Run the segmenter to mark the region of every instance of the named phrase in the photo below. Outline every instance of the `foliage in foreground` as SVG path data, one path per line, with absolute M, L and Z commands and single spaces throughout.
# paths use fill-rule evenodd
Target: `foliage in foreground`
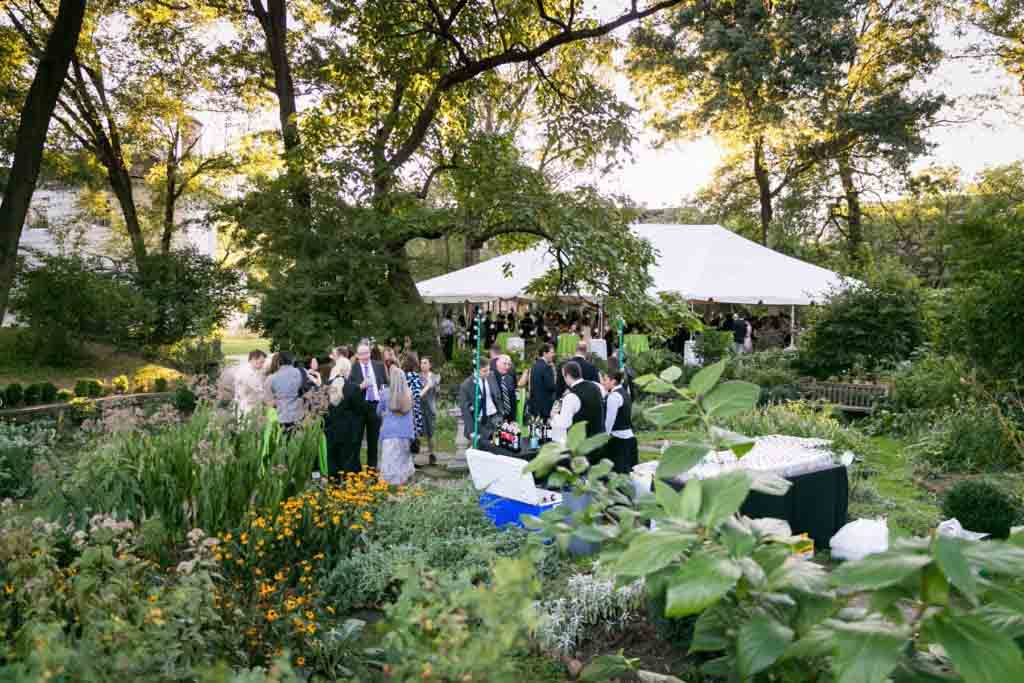
M 575 534 L 603 544 L 602 558 L 624 582 L 643 578 L 653 596 L 664 596 L 665 616 L 676 620 L 698 615 L 690 651 L 712 654 L 702 671 L 732 681 L 752 681 L 771 674 L 787 680 L 816 680 L 819 671 L 829 671 L 837 680 L 875 683 L 932 680 L 972 682 L 1011 680 L 1024 668 L 1024 658 L 1014 639 L 1024 636 L 1024 533 L 1013 533 L 1007 542 L 967 542 L 947 537 L 897 540 L 887 552 L 843 565 L 829 574 L 819 565 L 792 554 L 794 539 L 787 524 L 774 519 L 752 520 L 737 514 L 750 490 L 781 494 L 788 489 L 787 481 L 739 470 L 706 480 L 690 480 L 680 492 L 658 480 L 653 494 L 635 498 L 628 480 L 612 474 L 606 483 L 595 479 L 608 476 L 609 462 L 591 467 L 582 453 L 592 446 L 577 435 L 568 448 L 552 447 L 529 468 L 542 473 L 570 457 L 569 467 L 559 465 L 555 474 L 591 495 L 587 513 L 571 520 L 549 512 L 530 522 L 546 536 L 563 540 Z M 715 432 L 710 421 L 742 414 L 754 406 L 758 395 L 741 386 L 719 384 L 723 363 L 698 372 L 685 390 L 672 387 L 679 371 L 637 380 L 650 391 L 676 394 L 680 399 L 653 409 L 655 419 L 667 424 L 680 421 L 694 430 L 689 441 L 666 451 L 658 475 L 680 473 L 700 461 L 711 447 L 728 446 L 741 457 L 751 445 L 736 434 Z M 621 657 L 596 661 L 591 673 L 628 671 L 635 664 Z

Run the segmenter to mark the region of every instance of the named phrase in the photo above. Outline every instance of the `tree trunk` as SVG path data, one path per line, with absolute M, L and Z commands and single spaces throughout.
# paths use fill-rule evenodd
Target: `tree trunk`
M 768 238 L 769 228 L 773 220 L 772 196 L 769 175 L 764 165 L 763 138 L 759 138 L 755 141 L 754 150 L 754 175 L 759 189 L 761 236 L 762 245 L 768 246 Z
M 77 47 L 87 0 L 61 0 L 58 11 L 35 75 L 21 112 L 13 163 L 0 206 L 0 322 L 6 314 L 10 290 L 16 273 L 18 246 L 38 178 L 49 125 L 73 55 Z
M 177 126 L 168 148 L 165 172 L 166 177 L 163 228 L 161 243 L 162 254 L 166 256 L 170 252 L 173 233 L 175 228 L 175 205 L 177 197 L 177 177 L 179 132 Z
M 300 139 L 297 118 L 297 107 L 295 90 L 288 57 L 287 40 L 287 11 L 286 0 L 268 0 L 265 9 L 262 0 L 251 0 L 251 6 L 263 30 L 266 43 L 267 54 L 274 74 L 274 87 L 279 105 L 279 118 L 287 166 L 295 185 L 293 196 L 298 206 L 308 209 L 311 205 L 311 193 L 300 156 Z
M 854 264 L 860 264 L 862 260 L 864 239 L 862 217 L 862 209 L 859 196 L 859 190 L 855 185 L 854 172 L 848 156 L 843 155 L 838 160 L 838 167 L 843 189 L 845 201 L 847 205 L 847 249 L 849 257 Z
M 121 153 L 116 153 L 107 160 L 108 180 L 122 211 L 126 229 L 130 239 L 133 257 L 139 270 L 140 276 L 144 274 L 147 251 L 134 198 L 131 175 L 124 163 Z

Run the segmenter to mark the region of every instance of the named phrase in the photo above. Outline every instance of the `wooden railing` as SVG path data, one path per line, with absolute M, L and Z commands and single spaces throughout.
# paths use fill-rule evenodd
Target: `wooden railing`
M 871 413 L 874 409 L 876 402 L 888 396 L 892 388 L 887 384 L 859 384 L 828 382 L 820 382 L 813 380 L 802 380 L 799 385 L 801 397 L 815 400 L 821 400 L 831 404 L 844 411 L 862 413 Z

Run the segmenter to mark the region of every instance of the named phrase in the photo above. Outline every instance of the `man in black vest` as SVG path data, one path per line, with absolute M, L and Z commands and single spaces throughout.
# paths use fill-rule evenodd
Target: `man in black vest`
M 582 422 L 586 424 L 586 436 L 590 437 L 604 432 L 603 415 L 603 399 L 599 384 L 582 379 L 582 372 L 579 365 L 573 361 L 569 361 L 562 368 L 563 379 L 568 387 L 568 392 L 563 399 L 560 412 L 552 415 L 552 425 L 560 428 L 567 429 L 576 424 Z M 600 461 L 602 454 L 599 450 L 591 453 L 588 457 L 593 465 Z
M 605 431 L 610 435 L 610 439 L 604 450 L 604 456 L 613 463 L 613 471 L 628 475 L 638 463 L 638 443 L 632 428 L 632 403 L 629 393 L 623 383 L 625 378 L 623 371 L 618 371 L 607 375 L 602 375 L 602 384 L 608 394 L 605 403 Z

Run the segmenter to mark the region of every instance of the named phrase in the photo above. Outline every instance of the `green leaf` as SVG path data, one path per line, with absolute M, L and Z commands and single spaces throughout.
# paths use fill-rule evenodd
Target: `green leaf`
M 652 381 L 656 379 L 656 376 L 652 374 L 646 374 L 638 377 L 633 380 L 634 384 L 642 388 L 644 387 Z
M 538 474 L 543 476 L 550 472 L 559 462 L 568 457 L 568 453 L 562 445 L 553 441 L 544 445 L 539 452 L 524 468 L 523 472 L 526 473 Z
M 696 478 L 687 482 L 682 491 L 679 506 L 679 517 L 684 520 L 689 521 L 696 521 L 700 512 L 702 497 L 702 482 Z
M 606 433 L 600 433 L 584 439 L 573 452 L 579 455 L 584 456 L 588 455 L 593 452 L 604 447 L 610 439 L 610 435 Z
M 732 558 L 744 557 L 750 554 L 755 546 L 757 540 L 746 526 L 736 518 L 732 517 L 727 519 L 720 530 L 720 538 Z
M 698 618 L 695 625 L 692 639 L 690 645 L 689 653 L 704 652 L 717 652 L 726 650 L 732 642 L 726 632 L 733 627 L 734 619 L 728 614 L 726 610 L 719 606 L 704 611 Z
M 699 441 L 693 441 L 674 444 L 667 449 L 661 457 L 655 476 L 659 479 L 671 479 L 689 470 L 701 462 L 710 450 L 710 444 Z
M 741 575 L 741 570 L 736 564 L 726 559 L 705 554 L 691 557 L 675 575 L 671 577 L 666 596 L 666 616 L 673 618 L 683 617 L 699 613 L 717 603 L 733 588 Z
M 813 562 L 799 558 L 795 558 L 773 570 L 769 575 L 769 588 L 778 591 L 796 591 L 811 595 L 827 593 L 828 588 L 828 575 L 821 566 Z
M 963 540 L 949 537 L 940 534 L 936 537 L 933 553 L 936 563 L 946 578 L 974 604 L 977 604 L 977 580 L 963 553 Z
M 824 626 L 815 626 L 797 640 L 789 645 L 783 656 L 784 660 L 796 659 L 801 660 L 820 657 L 831 657 L 835 651 L 835 634 L 833 630 Z
M 589 461 L 584 456 L 576 456 L 571 459 L 570 466 L 573 473 L 579 475 L 585 472 L 589 467 Z
M 644 416 L 658 428 L 663 428 L 691 416 L 695 415 L 695 404 L 691 401 L 681 400 L 656 405 L 644 411 Z
M 619 573 L 629 576 L 640 577 L 656 572 L 676 562 L 697 540 L 697 536 L 659 531 L 642 533 L 636 537 L 618 560 L 616 566 Z
M 832 574 L 833 584 L 841 587 L 862 590 L 872 590 L 900 583 L 912 574 L 921 570 L 933 560 L 927 555 L 915 554 L 899 550 L 892 550 L 885 553 L 870 556 L 862 560 L 849 562 L 838 567 Z
M 924 569 L 922 577 L 921 597 L 924 602 L 930 605 L 946 606 L 949 602 L 950 590 L 950 582 L 938 564 L 932 564 Z M 874 592 L 876 597 L 886 590 Z M 872 608 L 877 604 L 873 599 Z M 878 606 L 891 607 L 888 605 L 880 605 Z
M 748 453 L 756 445 L 756 441 L 748 437 L 738 433 L 712 426 L 710 431 L 712 443 L 714 450 L 732 450 L 735 455 L 740 458 Z
M 1018 680 L 1024 669 L 1024 660 L 1018 647 L 1008 635 L 994 629 L 976 616 L 959 614 L 952 616 L 943 613 L 934 616 L 927 620 L 921 629 L 923 637 L 939 644 L 944 648 L 955 669 L 969 683 L 1007 683 Z
M 793 631 L 761 611 L 756 614 L 740 627 L 737 640 L 737 662 L 741 678 L 747 679 L 768 668 L 778 660 L 794 637 Z
M 963 547 L 963 552 L 966 558 L 990 573 L 1018 577 L 1024 576 L 1024 547 L 1009 543 L 988 541 L 984 543 L 972 543 Z
M 730 381 L 719 385 L 709 394 L 705 396 L 701 403 L 706 412 L 713 418 L 722 419 L 735 416 L 752 410 L 757 405 L 760 395 L 760 387 L 752 383 L 740 381 Z
M 621 653 L 617 655 L 603 655 L 596 658 L 586 667 L 580 675 L 580 681 L 604 681 L 614 678 L 621 677 L 634 671 L 638 660 L 625 658 Z
M 655 498 L 657 502 L 666 513 L 670 516 L 675 516 L 679 513 L 681 501 L 681 494 L 664 482 L 659 480 L 655 480 L 654 485 Z
M 703 480 L 702 487 L 702 504 L 700 520 L 705 526 L 714 527 L 738 511 L 749 493 L 751 481 L 749 474 L 744 471 L 731 471 L 716 477 Z
M 689 390 L 698 396 L 703 396 L 711 392 L 721 377 L 726 366 L 726 362 L 724 359 L 704 368 L 695 374 L 689 383 Z
M 900 659 L 907 640 L 907 634 L 894 628 L 882 621 L 861 621 L 863 622 L 843 623 L 834 627 L 837 655 L 834 662 L 834 669 L 838 683 L 886 683 Z
M 613 468 L 613 464 L 610 460 L 602 459 L 601 461 L 590 468 L 588 475 L 591 479 L 600 479 L 607 476 Z
M 643 388 L 645 392 L 653 394 L 660 395 L 674 392 L 675 388 L 673 385 L 659 378 L 656 378 L 646 384 Z
M 991 586 L 988 591 L 986 597 L 986 604 L 976 610 L 975 614 L 987 624 L 1012 638 L 1024 637 L 1024 594 L 1010 589 L 997 586 Z
M 661 380 L 673 384 L 679 380 L 683 373 L 682 369 L 677 366 L 670 366 L 662 371 L 659 376 Z
M 569 451 L 576 452 L 585 439 L 586 437 L 586 422 L 579 422 L 571 426 L 568 432 L 566 446 Z

